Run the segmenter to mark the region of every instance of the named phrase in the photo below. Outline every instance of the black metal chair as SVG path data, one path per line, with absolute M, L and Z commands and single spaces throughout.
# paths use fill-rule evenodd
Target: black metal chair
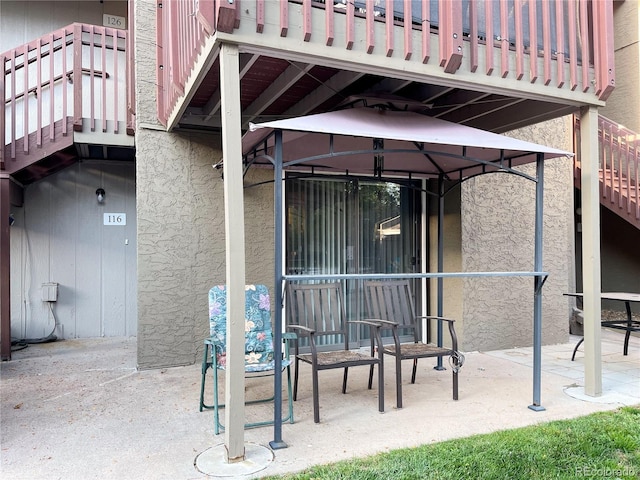
M 393 343 L 384 345 L 383 350 L 384 354 L 395 356 L 397 400 L 397 408 L 402 408 L 402 380 L 401 361 L 411 359 L 413 363 L 411 383 L 415 383 L 418 359 L 423 358 L 450 357 L 450 362 L 453 373 L 453 399 L 458 400 L 458 372 L 464 361 L 464 357 L 457 349 L 457 338 L 454 326 L 454 320 L 442 317 L 432 316 L 416 316 L 413 298 L 409 282 L 405 280 L 369 281 L 364 282 L 365 298 L 365 307 L 369 321 L 381 322 L 381 329 L 392 329 Z M 422 319 L 429 319 L 447 323 L 451 339 L 451 347 L 442 347 L 429 343 L 423 343 L 420 338 L 420 324 Z M 400 343 L 400 335 L 408 335 L 413 337 L 413 343 Z M 373 375 L 373 368 L 370 373 L 370 379 Z
M 288 329 L 298 335 L 293 345 L 295 364 L 293 399 L 297 399 L 300 361 L 309 364 L 312 369 L 312 378 L 314 422 L 320 423 L 319 406 L 319 391 L 318 372 L 322 370 L 344 368 L 342 394 L 346 394 L 348 371 L 349 367 L 364 366 L 373 367 L 378 364 L 378 410 L 384 413 L 384 384 L 382 352 L 378 347 L 376 357 L 376 347 L 381 345 L 379 323 L 359 320 L 347 321 L 346 316 L 341 285 L 337 283 L 307 284 L 288 283 L 287 287 Z M 369 354 L 349 350 L 349 324 L 361 324 L 370 326 L 371 336 L 371 348 Z M 326 340 L 335 340 L 339 340 L 340 350 L 319 351 L 319 346 Z M 301 353 L 300 342 L 304 338 L 308 343 L 309 353 Z M 372 375 L 370 375 L 368 389 L 372 389 Z

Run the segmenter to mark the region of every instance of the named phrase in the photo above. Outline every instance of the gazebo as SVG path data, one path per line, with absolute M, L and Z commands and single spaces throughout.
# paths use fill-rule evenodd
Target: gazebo
M 531 276 L 534 280 L 534 356 L 533 401 L 529 408 L 543 411 L 540 399 L 540 358 L 542 327 L 542 301 L 541 290 L 548 274 L 543 270 L 542 257 L 543 182 L 544 160 L 573 154 L 568 152 L 441 120 L 414 112 L 409 108 L 397 109 L 391 101 L 381 100 L 378 104 L 250 125 L 250 131 L 243 138 L 243 156 L 245 169 L 257 166 L 268 166 L 274 168 L 275 188 L 275 306 L 282 305 L 282 284 L 287 280 L 317 280 L 330 279 L 385 278 L 389 275 L 336 274 L 332 275 L 284 275 L 282 268 L 282 219 L 283 197 L 281 180 L 286 169 L 309 174 L 335 174 L 383 178 L 438 178 L 437 198 L 439 203 L 438 228 L 438 271 L 419 274 L 395 274 L 393 278 L 438 278 L 437 315 L 442 316 L 443 278 L 455 276 Z M 456 185 L 475 176 L 497 172 L 511 173 L 536 182 L 534 270 L 513 272 L 443 272 L 442 218 L 444 210 L 445 180 Z M 272 447 L 282 447 L 280 398 L 275 397 L 275 432 Z M 280 344 L 283 325 L 281 309 L 276 308 L 274 321 L 275 343 Z M 516 168 L 534 161 L 537 167 L 534 177 Z M 276 375 L 275 391 L 278 396 L 281 390 L 281 375 Z M 437 331 L 438 342 L 442 342 L 442 331 Z
M 334 174 L 385 179 L 437 179 L 438 191 L 432 192 L 438 199 L 438 271 L 413 274 L 393 274 L 394 278 L 437 278 L 437 315 L 442 316 L 443 300 L 443 279 L 449 277 L 500 276 L 524 276 L 533 278 L 533 343 L 534 353 L 532 410 L 544 410 L 541 401 L 542 288 L 548 275 L 544 270 L 542 253 L 543 221 L 544 161 L 563 156 L 571 157 L 573 153 L 445 121 L 418 113 L 407 106 L 397 109 L 397 103 L 382 99 L 377 104 L 249 125 L 251 130 L 242 137 L 242 169 L 239 162 L 237 148 L 225 151 L 224 168 L 226 215 L 235 215 L 234 226 L 227 219 L 227 283 L 233 271 L 244 270 L 244 228 L 242 210 L 234 212 L 234 204 L 242 201 L 243 176 L 247 169 L 255 167 L 272 168 L 274 172 L 275 243 L 274 302 L 276 306 L 273 327 L 275 345 L 280 344 L 283 328 L 282 309 L 284 282 L 288 280 L 312 280 L 362 278 L 385 278 L 389 276 L 347 274 L 325 275 L 285 275 L 283 271 L 283 180 L 285 171 L 294 171 L 305 175 Z M 476 176 L 496 172 L 518 175 L 535 183 L 535 203 L 534 266 L 533 271 L 481 272 L 443 272 L 443 225 L 445 185 L 458 184 Z M 235 435 L 240 437 L 244 419 L 243 372 L 243 324 L 232 318 L 228 320 L 229 344 L 227 360 L 226 403 L 230 408 L 225 412 L 229 436 L 234 424 L 238 427 Z M 282 375 L 275 373 L 274 437 L 269 445 L 274 449 L 287 447 L 282 438 L 281 403 Z M 240 313 L 243 307 L 243 273 L 229 288 L 229 305 Z M 517 167 L 535 162 L 535 174 L 526 173 Z M 276 361 L 276 372 L 280 372 L 279 357 Z M 437 340 L 442 342 L 442 332 L 438 331 Z

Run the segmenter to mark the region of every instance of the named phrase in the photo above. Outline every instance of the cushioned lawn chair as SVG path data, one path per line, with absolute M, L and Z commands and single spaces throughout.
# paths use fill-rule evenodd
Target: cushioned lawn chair
M 415 383 L 418 359 L 433 357 L 450 357 L 450 362 L 453 375 L 453 399 L 458 400 L 458 372 L 464 361 L 464 357 L 457 349 L 457 339 L 454 324 L 454 320 L 442 317 L 432 316 L 416 316 L 413 299 L 409 282 L 405 280 L 383 280 L 364 282 L 365 304 L 368 320 L 382 322 L 382 329 L 388 328 L 392 330 L 393 338 L 393 343 L 384 345 L 383 353 L 395 357 L 397 398 L 397 408 L 402 408 L 402 379 L 401 360 L 413 360 L 411 383 Z M 440 323 L 447 322 L 451 343 L 450 347 L 442 347 L 429 343 L 423 343 L 420 338 L 420 324 L 422 319 L 434 320 Z M 404 344 L 400 342 L 400 335 L 409 335 L 413 340 Z M 371 378 L 373 374 L 373 368 L 370 373 Z
M 272 376 L 275 371 L 275 355 L 282 355 L 282 369 L 287 371 L 288 401 L 288 412 L 283 421 L 294 423 L 289 354 L 287 340 L 296 337 L 292 334 L 283 334 L 284 350 L 280 348 L 274 351 L 270 309 L 270 299 L 267 287 L 263 285 L 246 285 L 245 293 L 245 378 Z M 219 410 L 226 405 L 219 403 L 218 372 L 226 368 L 226 324 L 227 302 L 226 287 L 221 285 L 211 288 L 209 295 L 210 337 L 204 340 L 205 347 L 203 356 L 200 401 L 200 412 L 204 409 L 214 409 L 215 435 L 225 428 L 219 420 Z M 212 368 L 214 391 L 213 405 L 207 405 L 204 401 L 206 373 L 209 368 Z M 244 424 L 246 428 L 256 427 L 274 424 L 272 420 Z M 267 398 L 246 401 L 246 405 L 274 401 L 273 395 Z

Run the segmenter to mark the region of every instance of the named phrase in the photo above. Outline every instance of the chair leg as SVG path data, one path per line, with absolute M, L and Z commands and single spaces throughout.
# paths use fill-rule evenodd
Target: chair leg
M 288 366 L 287 369 L 287 380 L 288 402 L 288 417 L 291 424 L 295 423 L 294 422 L 293 411 L 292 385 L 291 384 L 291 375 L 290 366 Z
M 348 371 L 348 367 L 345 367 L 344 372 L 343 380 L 342 393 L 345 394 L 346 392 L 347 383 Z
M 379 356 L 380 361 L 378 365 L 378 386 L 379 408 L 379 412 L 384 413 L 384 376 L 383 359 L 383 355 Z
M 318 382 L 318 372 L 317 368 L 314 364 L 312 367 L 312 382 L 313 398 L 314 420 L 315 424 L 320 422 L 319 409 L 319 405 Z
M 298 381 L 299 365 L 299 361 L 297 357 L 296 356 L 295 362 L 294 383 L 293 396 L 293 400 L 296 401 L 297 399 Z
M 414 359 L 413 364 L 412 376 L 411 383 L 414 384 L 415 384 L 415 379 L 416 377 L 418 358 Z
M 577 344 L 574 349 L 573 352 L 572 356 L 571 361 L 574 361 L 576 353 L 579 347 L 582 343 L 583 343 L 584 339 L 583 337 Z
M 453 400 L 458 400 L 458 373 L 455 369 L 453 375 Z
M 203 357 L 201 377 L 201 385 L 200 398 L 199 411 L 202 412 L 204 408 L 208 408 L 207 407 L 204 402 L 205 383 L 206 379 L 206 373 L 210 365 L 208 359 L 209 345 L 205 344 L 204 352 Z
M 214 434 L 217 435 L 220 433 L 219 408 L 219 402 L 218 379 L 218 375 L 217 368 L 214 366 L 212 369 L 214 377 Z
M 371 390 L 372 388 L 373 377 L 374 371 L 374 365 L 371 365 L 370 368 L 368 385 L 368 389 Z
M 402 370 L 401 355 L 395 355 L 396 379 L 396 391 L 397 399 L 396 404 L 398 409 L 403 408 L 402 391 Z

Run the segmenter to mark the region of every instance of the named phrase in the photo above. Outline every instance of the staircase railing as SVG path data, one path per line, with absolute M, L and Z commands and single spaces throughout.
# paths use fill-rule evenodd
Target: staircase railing
M 45 148 L 47 142 L 55 142 L 57 135 L 68 136 L 71 128 L 77 131 L 133 135 L 133 100 L 130 83 L 132 66 L 127 60 L 128 40 L 126 31 L 98 26 L 74 23 L 21 46 L 0 54 L 0 64 L 3 68 L 0 78 L 0 97 L 4 99 L 4 111 L 0 118 L 0 148 L 0 167 L 5 169 L 5 162 L 16 158 L 17 154 L 29 154 L 32 149 Z
M 599 116 L 598 123 L 600 188 L 601 204 L 620 215 L 625 216 L 631 223 L 640 226 L 640 134 L 633 131 L 603 116 Z M 579 153 L 575 158 L 575 172 L 577 185 L 580 181 L 579 177 L 581 164 Z M 579 147 L 579 121 L 576 117 L 575 124 L 576 140 Z

